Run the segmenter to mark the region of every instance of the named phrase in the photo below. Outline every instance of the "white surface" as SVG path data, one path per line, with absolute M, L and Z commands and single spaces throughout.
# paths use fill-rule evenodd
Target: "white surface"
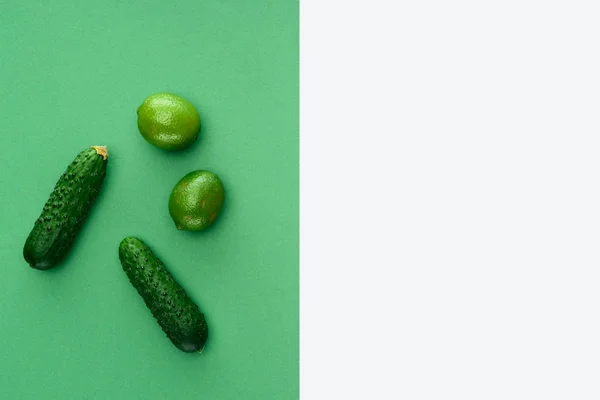
M 593 1 L 523 1 L 493 2 L 459 1 L 369 2 L 301 1 L 301 393 L 303 399 L 600 399 L 600 54 L 599 6 Z

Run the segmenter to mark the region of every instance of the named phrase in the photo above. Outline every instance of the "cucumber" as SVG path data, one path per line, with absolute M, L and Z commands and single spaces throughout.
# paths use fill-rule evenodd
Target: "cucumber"
M 43 209 L 26 240 L 23 251 L 24 258 L 31 267 L 40 270 L 47 270 L 59 264 L 70 250 L 76 237 L 95 201 L 100 192 L 106 173 L 108 153 L 104 146 L 92 146 L 79 153 L 59 179 Z
M 198 307 L 185 291 L 175 280 L 163 264 L 143 241 L 134 237 L 127 237 L 121 241 L 119 248 L 119 258 L 123 268 L 133 286 L 138 292 L 166 335 L 177 348 L 185 352 L 201 352 L 208 337 L 208 327 L 204 316 Z

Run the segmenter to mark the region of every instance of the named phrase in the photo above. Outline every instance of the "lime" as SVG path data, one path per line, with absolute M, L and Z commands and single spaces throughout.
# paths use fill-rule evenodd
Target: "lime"
M 218 176 L 211 172 L 204 170 L 198 170 L 189 173 L 182 178 L 175 186 L 170 196 L 169 203 L 169 212 L 178 230 L 200 231 L 210 226 L 219 214 L 222 208 L 224 200 L 224 187 L 222 182 Z
M 200 128 L 200 117 L 197 111 L 192 104 L 185 99 L 177 95 L 169 93 L 156 93 L 146 98 L 142 104 L 137 108 L 137 118 L 138 129 L 146 141 L 160 148 L 171 151 L 180 150 L 187 147 L 197 139 Z

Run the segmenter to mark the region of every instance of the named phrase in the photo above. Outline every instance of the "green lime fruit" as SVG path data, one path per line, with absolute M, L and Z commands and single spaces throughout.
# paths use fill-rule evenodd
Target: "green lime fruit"
M 198 137 L 201 125 L 199 114 L 192 104 L 185 99 L 177 95 L 169 93 L 156 93 L 146 98 L 142 104 L 137 108 L 137 122 L 139 131 L 145 140 L 159 148 L 171 151 L 180 150 L 185 148 L 192 144 Z
M 170 196 L 169 203 L 169 212 L 178 230 L 197 231 L 204 230 L 212 224 L 221 211 L 225 197 L 223 184 L 219 177 L 213 173 L 205 170 L 197 170 L 189 173 L 182 178 L 175 186 Z

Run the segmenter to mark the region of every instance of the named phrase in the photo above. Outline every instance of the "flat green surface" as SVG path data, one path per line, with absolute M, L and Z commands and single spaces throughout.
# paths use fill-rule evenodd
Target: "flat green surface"
M 0 1 L 0 159 L 1 205 L 0 255 L 2 270 L 0 282 L 0 399 L 298 399 L 298 5 L 296 1 L 240 0 L 120 2 L 24 1 Z M 103 191 L 68 258 L 60 267 L 46 272 L 30 269 L 21 256 L 24 241 L 60 174 L 79 151 L 90 145 L 108 145 L 109 152 L 108 172 Z M 203 354 L 187 354 L 176 349 L 165 336 L 122 271 L 118 258 L 118 242 L 127 235 L 136 235 L 149 243 L 205 313 L 211 333 Z M 136 130 L 136 109 L 146 96 L 157 91 L 170 91 L 188 98 L 201 113 L 202 129 L 199 141 L 184 152 L 168 153 L 150 146 Z M 170 191 L 180 178 L 193 169 L 208 169 L 218 174 L 224 182 L 227 196 L 222 214 L 210 229 L 197 233 L 177 231 L 167 211 Z

